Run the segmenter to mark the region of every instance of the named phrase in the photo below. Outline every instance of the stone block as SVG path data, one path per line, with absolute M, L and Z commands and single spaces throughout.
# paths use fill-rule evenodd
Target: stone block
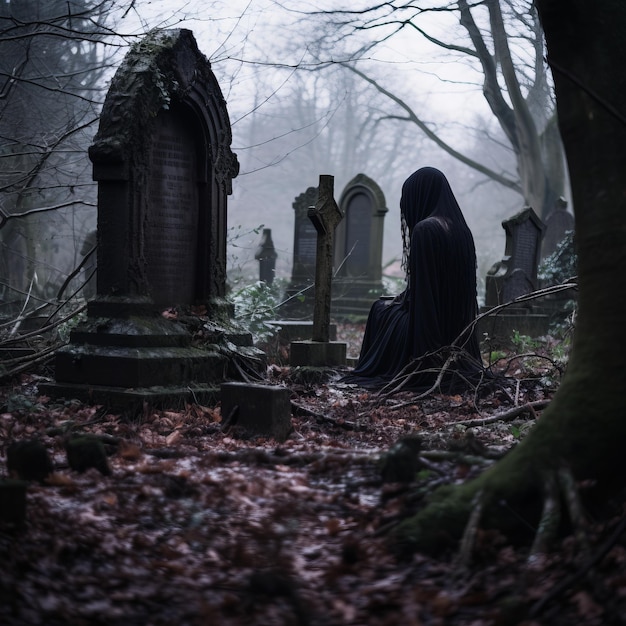
M 333 342 L 298 341 L 290 343 L 290 366 L 297 366 L 326 367 L 339 366 L 345 366 L 346 362 L 347 344 L 343 342 Z
M 223 425 L 230 426 L 247 434 L 254 436 L 272 437 L 278 441 L 284 441 L 292 431 L 291 416 L 290 391 L 285 387 L 235 382 L 222 383 L 220 396 Z

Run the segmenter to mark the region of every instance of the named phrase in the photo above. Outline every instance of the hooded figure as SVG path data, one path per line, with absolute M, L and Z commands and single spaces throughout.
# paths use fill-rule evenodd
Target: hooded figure
M 393 299 L 382 299 L 374 303 L 369 314 L 358 364 L 346 381 L 373 388 L 381 387 L 394 378 L 410 361 L 453 344 L 463 348 L 469 356 L 457 360 L 444 380 L 448 388 L 460 379 L 454 376 L 454 371 L 470 377 L 482 368 L 477 337 L 473 330 L 460 337 L 477 315 L 476 282 L 476 256 L 473 238 L 447 180 L 439 170 L 426 166 L 414 172 L 404 183 L 400 203 L 404 254 L 403 265 L 407 274 L 407 289 Z M 411 380 L 410 388 L 428 387 L 435 381 L 437 374 L 432 372 L 418 372 Z M 418 370 L 440 367 L 446 358 L 440 354 L 423 360 Z

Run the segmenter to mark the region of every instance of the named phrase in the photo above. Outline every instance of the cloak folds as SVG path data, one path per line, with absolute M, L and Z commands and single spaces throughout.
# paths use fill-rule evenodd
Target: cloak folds
M 422 168 L 411 175 L 403 185 L 401 206 L 407 289 L 394 299 L 381 299 L 374 303 L 369 314 L 358 364 L 352 374 L 342 380 L 366 387 L 379 388 L 391 381 L 410 361 L 453 344 L 477 315 L 476 284 L 476 256 L 473 238 L 447 180 L 441 172 L 433 168 Z M 471 331 L 457 344 L 467 352 L 469 357 L 458 360 L 443 381 L 443 390 L 450 390 L 464 380 L 455 373 L 474 379 L 482 367 L 476 332 Z M 409 388 L 427 388 L 435 382 L 437 374 L 420 370 L 442 367 L 446 357 L 439 354 L 422 362 L 419 373 L 412 378 Z

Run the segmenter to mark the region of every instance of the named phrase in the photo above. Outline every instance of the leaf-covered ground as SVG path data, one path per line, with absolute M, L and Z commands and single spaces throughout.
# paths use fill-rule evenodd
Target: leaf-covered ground
M 0 422 L 0 464 L 6 477 L 6 447 L 11 441 L 39 437 L 52 457 L 54 472 L 45 483 L 28 483 L 26 524 L 18 529 L 0 526 L 0 624 L 49 625 L 190 625 L 194 624 L 253 625 L 391 625 L 622 624 L 626 613 L 625 538 L 608 542 L 615 522 L 603 525 L 590 520 L 587 529 L 594 556 L 605 543 L 609 550 L 585 573 L 579 543 L 567 538 L 552 554 L 528 564 L 528 547 L 512 545 L 495 531 L 480 531 L 470 567 L 457 565 L 455 551 L 435 557 L 394 553 L 386 538 L 388 528 L 423 505 L 424 497 L 438 484 L 462 481 L 483 470 L 518 442 L 540 417 L 540 410 L 483 424 L 469 421 L 505 414 L 513 405 L 548 400 L 547 388 L 519 369 L 508 390 L 477 400 L 472 396 L 432 396 L 413 405 L 409 394 L 385 398 L 333 381 L 309 383 L 284 367 L 270 368 L 270 381 L 288 386 L 294 403 L 293 434 L 284 442 L 236 438 L 221 428 L 220 408 L 190 405 L 179 411 L 148 410 L 133 419 L 74 402 L 59 404 L 37 395 L 37 377 L 29 376 L 2 392 Z M 110 476 L 91 468 L 82 474 L 69 470 L 62 440 L 70 425 L 73 430 L 99 435 L 107 446 Z M 421 437 L 423 463 L 411 483 L 381 482 L 381 458 L 398 439 L 415 433 Z

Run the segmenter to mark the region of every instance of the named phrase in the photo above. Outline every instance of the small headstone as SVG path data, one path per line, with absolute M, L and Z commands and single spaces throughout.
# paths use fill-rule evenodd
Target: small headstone
M 511 301 L 518 297 L 529 293 L 537 288 L 537 273 L 540 257 L 542 236 L 545 227 L 532 208 L 526 208 L 511 218 L 501 222 L 506 234 L 505 253 L 503 260 L 495 264 L 489 271 L 486 277 L 486 287 L 485 306 L 491 307 Z
M 273 284 L 277 254 L 272 240 L 271 229 L 264 228 L 261 240 L 255 252 L 255 259 L 259 261 L 259 280 L 269 285 Z
M 346 218 L 337 225 L 334 249 L 334 261 L 337 275 L 333 283 L 333 302 L 332 309 L 335 316 L 359 316 L 366 318 L 374 300 L 383 293 L 382 276 L 382 257 L 384 218 L 388 210 L 382 190 L 373 180 L 363 174 L 359 174 L 348 183 L 341 196 L 339 205 Z
M 540 257 L 542 235 L 545 227 L 532 208 L 527 208 L 501 224 L 506 231 L 505 257 L 490 269 L 486 277 L 486 288 L 485 305 L 480 313 L 485 313 L 501 304 L 509 303 L 516 298 L 530 293 L 539 288 L 537 274 Z M 528 301 L 502 310 L 496 309 L 496 314 L 481 317 L 478 328 L 479 336 L 487 336 L 494 346 L 501 345 L 509 345 L 514 333 L 536 337 L 547 334 L 552 316 L 537 302 Z
M 286 302 L 281 308 L 281 316 L 290 319 L 311 319 L 313 311 L 316 250 L 317 235 L 314 226 L 308 217 L 308 209 L 317 202 L 318 192 L 317 187 L 309 187 L 305 192 L 296 197 L 292 205 L 294 212 L 294 237 L 292 275 L 286 293 Z

